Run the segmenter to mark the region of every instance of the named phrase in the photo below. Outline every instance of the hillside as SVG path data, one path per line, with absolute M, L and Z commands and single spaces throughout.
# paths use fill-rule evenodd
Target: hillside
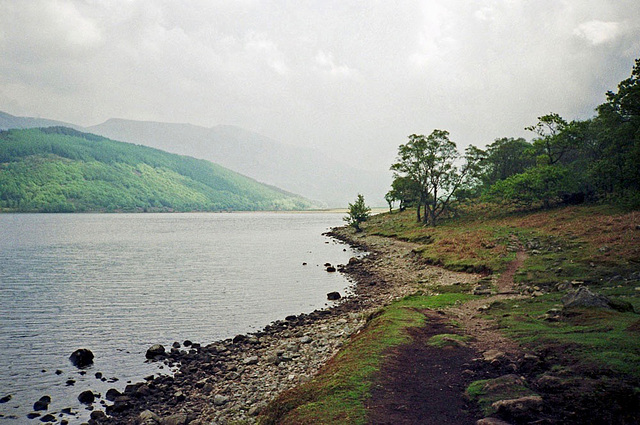
M 311 202 L 299 196 L 268 186 L 207 161 L 167 153 L 156 149 L 119 142 L 64 127 L 50 128 L 0 131 L 0 210 L 27 212 L 120 211 L 211 211 L 234 210 L 298 210 L 314 207 Z
M 364 195 L 368 203 L 374 206 L 385 206 L 384 196 L 391 181 L 391 174 L 386 172 L 360 170 L 350 165 L 334 161 L 321 152 L 308 148 L 285 145 L 267 137 L 237 127 L 221 125 L 209 128 L 186 124 L 180 124 L 111 119 L 102 124 L 86 128 L 90 132 L 117 140 L 149 146 L 175 153 L 205 159 L 216 163 L 258 180 L 324 203 L 331 207 L 344 207 L 360 193 Z M 387 170 L 386 164 L 382 169 Z

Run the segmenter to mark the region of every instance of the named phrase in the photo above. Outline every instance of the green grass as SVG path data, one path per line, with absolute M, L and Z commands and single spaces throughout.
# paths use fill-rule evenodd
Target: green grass
M 640 379 L 640 333 L 638 327 L 639 315 L 634 313 L 623 313 L 607 309 L 576 309 L 568 312 L 566 317 L 556 322 L 544 321 L 543 316 L 548 310 L 559 306 L 560 294 L 553 294 L 533 299 L 505 301 L 502 305 L 492 307 L 487 314 L 496 321 L 505 333 L 537 352 L 546 352 L 552 356 L 553 362 L 566 367 L 578 366 L 595 369 L 603 373 L 626 374 Z
M 496 401 L 519 398 L 536 394 L 514 375 L 510 375 L 492 379 L 478 380 L 471 383 L 467 388 L 465 394 L 471 400 L 476 402 L 486 417 L 492 414 L 496 411 L 492 406 Z
M 455 334 L 438 334 L 430 338 L 427 343 L 430 346 L 438 348 L 454 347 L 461 346 L 466 346 L 466 342 L 468 342 L 471 338 L 467 336 Z
M 367 422 L 365 405 L 375 374 L 379 371 L 386 352 L 392 348 L 411 341 L 407 332 L 409 328 L 425 325 L 425 317 L 420 311 L 428 308 L 435 309 L 442 308 L 471 299 L 474 296 L 463 294 L 444 294 L 435 296 L 415 295 L 404 298 L 383 309 L 370 320 L 365 329 L 347 343 L 343 348 L 322 370 L 316 377 L 309 382 L 284 393 L 268 406 L 260 416 L 260 424 L 296 424 L 303 423 L 326 424 L 363 424 Z

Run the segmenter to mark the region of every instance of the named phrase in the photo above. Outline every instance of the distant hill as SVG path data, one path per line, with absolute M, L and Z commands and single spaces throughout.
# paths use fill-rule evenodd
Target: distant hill
M 348 202 L 353 202 L 358 193 L 363 193 L 368 204 L 376 206 L 385 206 L 384 195 L 390 187 L 391 173 L 364 171 L 349 165 L 331 160 L 325 154 L 313 149 L 285 145 L 267 137 L 237 127 L 224 125 L 208 128 L 187 124 L 179 124 L 111 119 L 97 126 L 88 127 L 88 131 L 114 139 L 153 147 L 180 154 L 206 159 L 266 183 L 272 184 L 295 193 L 299 193 L 308 198 L 321 201 L 331 207 L 346 207 Z
M 18 117 L 0 112 L 0 129 L 57 126 L 61 125 L 104 136 L 115 140 L 148 146 L 174 153 L 208 160 L 264 183 L 270 184 L 317 201 L 324 206 L 335 207 L 346 207 L 347 203 L 354 201 L 358 192 L 363 194 L 368 205 L 385 206 L 384 195 L 390 187 L 391 173 L 360 170 L 354 166 L 331 160 L 323 153 L 313 149 L 285 145 L 267 137 L 238 127 L 221 125 L 209 128 L 188 124 L 182 124 L 112 119 L 98 125 L 84 128 L 76 125 L 38 118 Z
M 64 126 L 78 129 L 78 126 L 71 124 L 53 120 L 29 117 L 19 117 L 0 111 L 0 130 L 32 128 L 58 126 Z
M 114 141 L 97 135 L 85 133 L 66 127 L 0 131 L 0 210 L 29 212 L 118 211 L 212 211 L 235 210 L 296 210 L 313 208 L 313 204 L 304 198 L 258 182 L 208 161 L 172 154 L 148 147 Z

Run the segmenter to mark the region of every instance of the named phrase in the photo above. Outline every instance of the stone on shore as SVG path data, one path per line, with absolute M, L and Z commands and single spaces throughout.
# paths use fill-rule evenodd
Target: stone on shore
M 331 301 L 339 300 L 341 298 L 341 294 L 338 292 L 331 292 L 327 294 L 327 299 Z
M 149 410 L 144 410 L 146 411 L 141 412 L 139 416 L 138 417 L 138 423 L 141 425 L 154 425 L 159 424 L 161 419 L 158 415 L 153 412 Z
M 165 355 L 166 351 L 164 346 L 160 344 L 155 344 L 148 349 L 146 353 L 146 358 L 148 359 L 152 359 L 156 357 L 157 356 L 161 356 Z
M 226 396 L 218 394 L 217 393 L 214 397 L 214 405 L 217 406 L 222 406 L 226 404 L 229 400 L 230 399 Z

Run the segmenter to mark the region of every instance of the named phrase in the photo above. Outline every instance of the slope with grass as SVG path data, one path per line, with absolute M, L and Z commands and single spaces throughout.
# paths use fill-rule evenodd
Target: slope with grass
M 425 358 L 414 351 L 424 345 L 424 354 L 436 349 L 455 350 L 458 345 L 474 348 L 478 359 L 446 374 L 466 378 L 467 391 L 460 390 L 458 396 L 476 405 L 467 412 L 479 419 L 488 415 L 513 423 L 612 423 L 631 424 L 640 422 L 640 314 L 640 213 L 602 205 L 566 207 L 548 211 L 504 212 L 485 206 L 473 206 L 456 219 L 448 219 L 435 229 L 415 223 L 415 212 L 383 214 L 372 217 L 358 234 L 347 228 L 340 231 L 345 239 L 374 251 L 372 260 L 348 266 L 364 268 L 370 276 L 360 284 L 376 284 L 381 290 L 402 280 L 401 286 L 409 286 L 416 293 L 408 298 L 385 297 L 366 328 L 360 331 L 314 380 L 280 396 L 263 412 L 262 423 L 370 423 L 391 418 L 396 423 L 411 423 L 415 411 L 427 412 L 419 398 L 400 393 L 412 385 L 396 366 L 400 358 L 410 370 L 423 371 L 414 380 L 428 381 L 445 369 L 413 364 Z M 563 308 L 562 299 L 568 292 L 581 286 L 608 297 L 616 308 Z M 480 272 L 474 284 L 447 281 L 432 271 L 439 268 L 446 277 L 447 269 Z M 436 316 L 451 328 L 424 343 L 415 329 L 432 327 Z M 424 420 L 430 423 L 448 423 L 444 413 L 448 408 L 445 402 L 432 408 Z M 499 294 L 500 274 L 510 278 L 510 294 Z M 485 295 L 471 295 L 481 285 L 490 288 Z M 397 249 L 411 247 L 410 252 L 397 256 Z M 399 265 L 411 270 L 388 271 Z M 388 410 L 379 411 L 385 402 Z
M 299 196 L 265 185 L 207 161 L 167 153 L 156 149 L 119 142 L 64 127 L 52 127 L 35 129 L 0 131 L 0 211 L 34 212 L 139 211 L 301 210 L 313 207 L 311 202 Z

